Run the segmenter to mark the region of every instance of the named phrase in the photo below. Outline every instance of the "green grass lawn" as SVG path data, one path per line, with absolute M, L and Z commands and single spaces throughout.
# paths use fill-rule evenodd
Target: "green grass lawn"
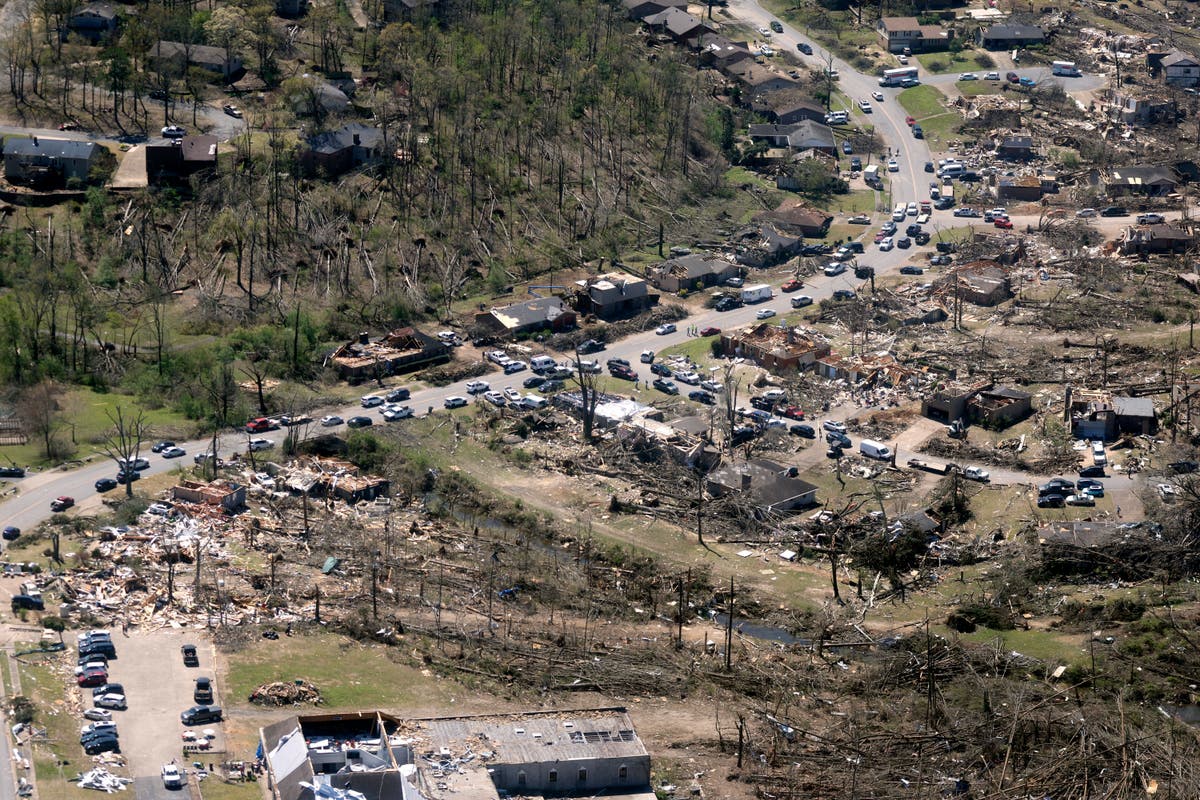
M 963 95 L 969 97 L 975 97 L 985 95 L 1000 94 L 1000 85 L 993 81 L 987 81 L 977 80 L 975 81 L 957 81 L 955 84 L 956 89 Z
M 922 125 L 925 138 L 929 141 L 932 149 L 936 150 L 957 139 L 960 133 L 963 121 L 962 117 L 956 110 L 921 119 L 918 123 Z
M 845 194 L 833 195 L 827 204 L 825 209 L 831 213 L 851 215 L 862 213 L 870 213 L 875 210 L 876 202 L 876 192 L 871 189 L 858 189 Z M 833 225 L 830 230 L 830 234 L 824 238 L 829 239 L 835 228 L 845 226 Z
M 60 403 L 62 410 L 63 426 L 55 437 L 62 442 L 74 442 L 75 458 L 85 458 L 99 453 L 99 441 L 112 426 L 108 414 L 120 406 L 128 414 L 139 407 L 133 397 L 110 393 L 98 393 L 85 389 L 71 389 L 65 393 Z M 197 430 L 196 424 L 170 409 L 164 408 L 145 410 L 145 420 L 154 438 L 190 438 Z M 26 465 L 45 465 L 42 442 L 32 437 L 25 445 L 0 445 L 0 463 Z
M 257 782 L 228 783 L 214 776 L 210 776 L 201 785 L 203 800 L 256 800 L 262 796 L 262 790 Z
M 381 645 L 361 644 L 345 637 L 329 634 L 283 637 L 277 641 L 262 640 L 241 651 L 231 660 L 227 682 L 231 704 L 245 706 L 252 691 L 263 683 L 303 678 L 316 685 L 324 697 L 323 709 L 336 709 L 426 707 L 447 702 L 452 688 L 414 668 L 395 663 L 388 658 L 388 649 Z
M 960 52 L 941 52 L 917 54 L 914 58 L 918 61 L 921 67 L 934 74 L 941 74 L 953 72 L 973 71 L 980 68 L 972 50 L 964 50 Z
M 657 358 L 661 360 L 673 356 L 685 356 L 698 363 L 706 363 L 711 360 L 712 342 L 717 338 L 716 336 L 692 338 L 683 343 L 669 347 L 657 352 Z M 652 377 L 647 366 L 646 375 Z
M 924 118 L 946 113 L 941 101 L 945 98 L 943 94 L 933 86 L 921 85 L 904 90 L 898 94 L 898 100 L 908 113 L 922 123 Z

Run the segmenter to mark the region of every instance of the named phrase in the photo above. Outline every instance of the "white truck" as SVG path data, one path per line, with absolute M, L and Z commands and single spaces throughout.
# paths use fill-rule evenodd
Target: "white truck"
M 862 174 L 865 182 L 869 185 L 873 186 L 878 184 L 880 180 L 880 171 L 878 165 L 871 164 L 865 167 Z
M 1082 74 L 1074 62 L 1066 61 L 1052 61 L 1052 72 L 1055 76 L 1078 77 Z
M 757 284 L 742 288 L 741 293 L 742 302 L 746 304 L 761 302 L 771 299 L 773 296 L 772 288 L 767 284 Z
M 867 457 L 880 460 L 890 460 L 892 456 L 892 452 L 889 447 L 879 442 L 872 440 L 865 439 L 860 441 L 860 450 L 861 454 Z

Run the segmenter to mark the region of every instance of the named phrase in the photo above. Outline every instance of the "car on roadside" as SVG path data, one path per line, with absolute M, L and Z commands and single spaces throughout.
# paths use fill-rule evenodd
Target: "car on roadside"
M 181 646 L 181 652 L 183 663 L 185 667 L 198 667 L 199 663 L 197 647 L 193 644 L 185 644 Z
M 184 784 L 183 777 L 179 769 L 173 762 L 169 764 L 164 764 L 161 768 L 161 776 L 165 789 L 180 789 Z
M 411 393 L 409 389 L 404 387 L 400 387 L 388 391 L 385 395 L 385 401 L 388 403 L 394 403 L 406 401 L 410 399 Z
M 871 95 L 874 100 L 878 102 L 884 102 L 884 94 L 880 91 L 876 90 L 872 91 Z
M 1010 83 L 1019 83 L 1020 77 L 1016 72 L 1012 71 L 1008 71 L 1005 75 L 1005 79 Z
M 21 478 L 25 477 L 26 473 L 24 468 L 15 466 L 4 466 L 0 468 L 0 478 Z
M 66 495 L 58 497 L 52 501 L 50 507 L 52 512 L 60 513 L 75 505 L 74 498 Z
M 1103 466 L 1093 465 L 1081 468 L 1078 473 L 1080 477 L 1093 478 L 1106 477 L 1105 469 Z
M 21 535 L 21 529 L 15 526 L 5 526 L 0 536 L 2 536 L 3 540 L 10 541 L 16 540 Z
M 1136 221 L 1138 225 L 1162 224 L 1166 221 L 1164 216 L 1162 214 L 1154 213 L 1145 213 L 1137 216 Z
M 843 433 L 828 432 L 826 435 L 826 442 L 831 445 L 842 448 L 848 448 L 852 446 L 852 442 L 850 438 Z
M 760 309 L 756 314 L 756 319 L 763 320 L 768 319 L 775 316 L 777 312 L 775 310 L 768 308 Z
M 239 119 L 243 117 L 243 112 L 237 107 L 231 104 L 227 104 L 223 106 L 223 112 L 227 115 Z
M 1039 494 L 1069 494 L 1074 490 L 1075 486 L 1074 481 L 1059 477 L 1055 477 L 1038 487 Z
M 527 389 L 535 389 L 539 387 L 549 379 L 538 375 L 531 375 L 522 382 L 522 386 Z
M 471 395 L 484 393 L 490 389 L 490 384 L 486 381 L 478 380 L 467 381 L 465 388 L 466 392 Z
M 677 395 L 679 392 L 677 385 L 671 380 L 664 378 L 655 378 L 651 385 L 656 389 L 670 395 Z
M 448 409 L 452 409 L 464 407 L 468 405 L 468 401 L 467 398 L 460 396 L 453 395 L 446 398 L 443 403 L 444 407 Z
M 113 710 L 125 710 L 128 708 L 127 703 L 127 697 L 123 694 L 111 693 L 107 693 L 93 699 L 93 704 L 95 707 Z
M 183 138 L 186 134 L 186 129 L 178 125 L 172 125 L 174 124 L 161 127 L 161 136 L 168 138 Z
M 1000 80 L 1000 76 L 999 72 L 995 71 L 990 71 L 985 74 L 984 79 L 990 81 L 996 81 Z
M 169 448 L 173 447 L 177 444 L 172 441 L 160 441 L 151 446 L 151 452 L 156 453 L 160 453 Z
M 970 480 L 981 482 L 986 482 L 990 481 L 990 474 L 988 471 L 976 466 L 970 466 L 965 468 L 962 472 L 963 477 Z
M 522 394 L 512 387 L 506 387 L 503 391 L 503 395 L 508 401 L 513 402 L 520 400 Z
M 1087 208 L 1079 209 L 1076 213 L 1076 217 L 1081 218 L 1092 218 L 1098 216 L 1098 210 L 1094 208 Z
M 815 430 L 811 425 L 803 424 L 792 424 L 788 430 L 790 435 L 795 435 L 802 438 L 815 439 L 816 435 Z
M 973 218 L 981 217 L 981 213 L 977 209 L 966 207 L 959 207 L 953 211 L 953 216 L 967 218 L 965 217 Z
M 722 392 L 724 387 L 721 383 L 711 380 L 702 380 L 700 384 L 701 388 L 715 394 Z
M 773 20 L 769 23 L 770 29 L 776 33 L 782 33 L 783 29 L 781 24 L 778 20 Z
M 970 72 L 959 74 L 958 81 L 975 81 L 979 79 L 977 74 Z
M 357 415 L 349 418 L 346 423 L 347 427 L 353 429 L 372 426 L 373 422 L 372 418 L 365 416 Z
M 1065 504 L 1069 506 L 1095 506 L 1095 498 L 1091 495 L 1087 493 L 1075 493 L 1065 497 Z
M 930 264 L 933 266 L 949 266 L 953 261 L 953 257 L 949 255 L 938 254 L 930 257 Z
M 700 329 L 698 334 L 702 337 L 705 337 L 719 335 L 721 332 L 721 328 L 714 326 L 707 326 Z
M 781 291 L 786 292 L 791 292 L 796 291 L 803 287 L 804 285 L 803 281 L 793 278 L 785 282 L 781 287 Z
M 905 275 L 921 275 L 924 271 L 923 269 L 914 265 L 905 265 L 900 268 L 899 273 Z
M 367 409 L 377 407 L 382 405 L 386 402 L 383 396 L 371 394 L 372 395 L 366 395 L 360 398 L 360 404 L 362 408 Z
M 94 484 L 95 491 L 102 493 L 110 491 L 114 489 L 120 484 L 114 478 L 105 477 L 97 480 Z
M 1013 228 L 1013 224 L 1010 219 L 1002 218 L 998 218 L 994 220 L 993 224 L 995 228 L 1008 230 Z
M 334 415 L 328 415 L 323 417 L 322 417 L 319 424 L 323 427 L 332 427 L 344 424 L 344 421 L 340 416 Z
M 1037 501 L 1037 508 L 1061 508 L 1065 506 L 1065 496 L 1057 493 L 1039 495 Z
M 267 450 L 273 448 L 275 444 L 273 441 L 263 438 L 255 438 L 248 441 L 248 450 L 251 452 L 258 452 Z M 356 417 L 351 419 L 368 419 L 364 417 Z
M 689 392 L 688 399 L 697 402 L 707 405 L 713 405 L 715 402 L 715 398 L 710 392 L 703 390 L 697 390 Z
M 606 345 L 604 342 L 594 339 L 588 339 L 579 344 L 576 349 L 579 354 L 588 354 L 605 350 Z
M 897 160 L 891 158 L 887 163 L 887 170 L 890 172 L 899 172 L 899 166 Z
M 186 451 L 179 447 L 175 446 L 162 451 L 161 456 L 165 459 L 172 459 L 182 457 L 186 455 Z
M 666 365 L 662 363 L 652 363 L 650 366 L 651 373 L 667 378 L 673 377 L 673 371 Z
M 525 362 L 520 360 L 512 360 L 502 367 L 505 375 L 510 375 L 527 369 L 529 365 Z
M 677 331 L 676 325 L 673 323 L 664 323 L 655 328 L 655 334 L 661 336 L 673 333 Z
M 799 295 L 792 298 L 790 302 L 793 309 L 801 308 L 810 305 L 814 302 L 812 297 L 807 295 Z
M 489 390 L 483 394 L 483 398 L 495 406 L 502 407 L 506 405 L 506 400 L 501 392 L 493 390 Z
M 860 109 L 865 113 L 872 113 L 872 107 L 870 102 L 864 99 L 858 101 L 858 105 Z
M 1120 217 L 1129 216 L 1129 212 L 1126 208 L 1119 206 L 1109 206 L 1102 209 L 1100 212 L 1100 217 Z
M 854 300 L 857 296 L 855 291 L 847 289 L 838 289 L 833 292 L 832 299 L 835 300 Z

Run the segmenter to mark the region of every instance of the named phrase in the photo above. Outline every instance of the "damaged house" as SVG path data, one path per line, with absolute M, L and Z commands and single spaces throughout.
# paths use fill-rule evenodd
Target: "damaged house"
M 1073 434 L 1079 438 L 1109 441 L 1116 439 L 1120 434 L 1151 435 L 1157 431 L 1157 422 L 1152 399 L 1145 397 L 1114 396 L 1109 391 L 1080 389 L 1067 385 L 1064 395 L 1064 420 L 1068 423 Z
M 963 420 L 997 429 L 1007 427 L 1020 421 L 1032 413 L 1032 394 L 1010 387 L 996 387 L 988 379 L 971 383 L 953 381 L 939 385 L 922 399 L 921 415 L 943 422 Z
M 704 288 L 718 284 L 738 274 L 738 267 L 722 257 L 711 254 L 701 253 L 681 256 L 665 261 L 648 269 L 647 276 L 656 287 L 665 292 L 676 293 L 683 291 L 698 291 Z
M 1170 224 L 1154 224 L 1127 227 L 1119 241 L 1119 249 L 1122 254 L 1131 255 L 1135 254 L 1140 255 L 1182 253 L 1194 246 L 1196 239 L 1191 232 Z
M 338 459 L 307 456 L 295 460 L 286 467 L 281 483 L 288 491 L 311 496 L 336 498 L 351 504 L 389 495 L 390 483 L 386 478 L 369 475 L 363 475 L 355 464 Z
M 185 480 L 170 489 L 173 501 L 218 507 L 227 513 L 235 513 L 245 507 L 246 499 L 246 487 L 223 480 L 204 482 Z
M 760 212 L 753 217 L 756 222 L 769 222 L 779 230 L 814 238 L 820 238 L 825 236 L 833 219 L 832 215 L 820 210 L 806 206 L 801 199 L 785 199 L 775 210 Z
M 797 371 L 813 366 L 819 358 L 826 356 L 831 352 L 829 342 L 804 335 L 795 327 L 782 328 L 768 323 L 760 323 L 745 328 L 722 331 L 720 338 L 721 351 L 726 356 L 742 357 L 753 361 L 763 368 L 776 372 Z
M 1111 197 L 1117 197 L 1133 195 L 1141 195 L 1155 197 L 1163 196 L 1173 193 L 1177 188 L 1179 181 L 1171 168 L 1166 166 L 1132 166 L 1113 168 L 1105 179 L 1105 191 Z
M 798 254 L 802 248 L 804 239 L 802 235 L 784 232 L 772 223 L 765 222 L 756 227 L 744 229 L 733 237 L 737 263 L 754 268 L 767 268 L 784 262 Z
M 706 480 L 706 490 L 716 498 L 740 492 L 758 515 L 787 513 L 816 505 L 816 486 L 797 477 L 798 472 L 795 467 L 787 467 L 771 460 L 761 458 L 727 463 L 709 473 Z
M 514 336 L 534 333 L 545 330 L 560 332 L 572 329 L 576 324 L 576 314 L 557 296 L 531 299 L 501 307 L 494 307 L 484 312 L 476 313 L 474 321 L 475 327 L 491 335 Z
M 1012 295 L 1009 272 L 997 261 L 981 260 L 955 266 L 942 278 L 934 283 L 934 292 L 945 304 L 959 300 L 981 306 L 994 306 L 1009 299 Z
M 357 339 L 338 348 L 331 354 L 329 361 L 343 380 L 355 382 L 418 369 L 451 360 L 451 353 L 448 345 L 411 327 L 405 327 L 390 332 L 373 342 L 365 331 Z
M 852 385 L 863 385 L 890 387 L 896 387 L 914 382 L 922 371 L 900 363 L 892 353 L 886 352 L 843 356 L 833 352 L 817 360 L 815 370 L 820 376 L 833 380 L 843 380 Z
M 291 716 L 259 730 L 259 745 L 267 770 L 266 781 L 272 800 L 447 800 L 454 798 L 493 800 L 516 795 L 649 796 L 650 758 L 623 707 L 414 719 L 402 719 L 377 711 Z
M 660 295 L 650 293 L 648 283 L 645 279 L 626 273 L 613 272 L 584 279 L 575 282 L 576 287 L 572 304 L 580 314 L 589 315 L 608 321 L 634 316 L 656 305 Z

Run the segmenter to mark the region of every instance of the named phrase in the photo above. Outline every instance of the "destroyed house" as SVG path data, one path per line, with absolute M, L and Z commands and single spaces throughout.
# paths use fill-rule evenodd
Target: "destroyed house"
M 1036 175 L 1022 175 L 1012 177 L 1004 176 L 997 179 L 997 198 L 1003 200 L 1037 201 L 1041 199 L 1045 190 L 1044 182 Z
M 803 236 L 798 234 L 790 234 L 779 230 L 774 224 L 763 223 L 758 226 L 744 230 L 734 237 L 737 263 L 754 268 L 767 268 L 786 261 L 799 253 L 803 245 Z
M 991 382 L 986 380 L 973 383 L 953 381 L 935 386 L 922 400 L 922 415 L 938 421 L 949 422 L 968 418 L 968 404 L 979 392 L 991 386 Z
M 738 274 L 737 266 L 719 256 L 708 254 L 689 254 L 662 262 L 647 271 L 647 276 L 656 287 L 666 292 L 697 291 L 722 282 Z
M 815 505 L 817 487 L 797 477 L 795 467 L 790 468 L 773 461 L 760 459 L 727 463 L 709 473 L 706 480 L 706 490 L 714 496 L 720 497 L 736 493 L 742 493 L 758 514 L 791 512 Z
M 404 372 L 447 361 L 452 357 L 448 345 L 411 327 L 396 329 L 371 343 L 366 332 L 360 334 L 357 340 L 343 345 L 335 350 L 330 357 L 330 361 L 343 380 L 357 381 Z
M 287 490 L 299 494 L 336 498 L 352 504 L 388 495 L 391 483 L 385 478 L 369 475 L 362 475 L 358 467 L 352 463 L 338 459 L 309 456 L 295 460 L 285 468 L 281 483 Z
M 160 183 L 178 181 L 199 173 L 214 170 L 217 164 L 217 137 L 208 135 L 185 136 L 180 139 L 165 139 L 149 143 L 145 148 L 146 172 L 148 182 L 152 185 Z
M 803 335 L 794 326 L 785 328 L 767 323 L 760 323 L 742 329 L 722 331 L 720 341 L 722 353 L 726 356 L 742 357 L 753 361 L 763 368 L 778 372 L 802 370 L 814 365 L 818 359 L 829 354 L 830 348 L 828 342 Z
M 1122 433 L 1141 435 L 1151 435 L 1157 431 L 1157 422 L 1152 399 L 1144 397 L 1131 397 L 1115 396 L 1106 391 L 1078 389 L 1068 385 L 1065 390 L 1064 414 L 1074 435 L 1080 438 L 1110 441 Z
M 474 321 L 475 325 L 491 334 L 514 336 L 534 333 L 545 330 L 560 332 L 572 329 L 576 323 L 576 316 L 574 311 L 568 307 L 560 297 L 539 297 L 500 307 L 494 307 L 485 312 L 476 313 Z
M 1111 197 L 1130 195 L 1163 196 L 1174 192 L 1179 182 L 1172 170 L 1165 166 L 1132 166 L 1118 168 L 1111 170 L 1105 182 L 1106 193 Z
M 781 230 L 798 233 L 804 236 L 819 238 L 826 234 L 833 219 L 832 215 L 820 210 L 805 206 L 801 200 L 784 200 L 775 210 L 760 212 L 753 217 L 756 222 L 769 222 Z
M 606 393 L 599 393 L 594 410 L 594 424 L 600 428 L 612 428 L 644 418 L 661 418 L 661 413 L 655 408 L 632 399 Z M 582 395 L 577 391 L 564 391 L 554 395 L 550 401 L 555 407 L 575 417 L 582 417 L 584 405 Z
M 982 260 L 960 265 L 952 268 L 946 276 L 935 282 L 935 293 L 948 303 L 958 300 L 981 306 L 993 306 L 1012 297 L 1009 272 L 996 261 Z
M 246 488 L 242 485 L 221 480 L 210 482 L 202 482 L 185 480 L 171 488 L 172 499 L 178 502 L 186 502 L 195 504 L 219 507 L 228 513 L 234 513 L 245 507 L 246 495 Z
M 968 418 L 973 422 L 996 428 L 1006 427 L 1023 419 L 1032 413 L 1032 394 L 1009 387 L 992 387 L 978 391 L 968 402 Z
M 1183 253 L 1195 244 L 1195 237 L 1188 231 L 1169 223 L 1128 227 L 1122 235 L 1119 245 L 1120 252 L 1124 254 L 1150 254 Z
M 886 352 L 869 354 L 844 356 L 831 353 L 817 360 L 815 370 L 820 376 L 833 380 L 843 380 L 852 385 L 866 384 L 871 386 L 894 387 L 906 384 L 918 376 L 920 371 L 900 363 L 893 354 Z
M 446 800 L 453 798 L 492 800 L 512 795 L 649 796 L 650 758 L 623 707 L 554 712 L 540 712 L 403 720 L 377 711 L 290 717 L 260 730 L 260 746 L 267 766 L 269 787 L 274 800 Z
M 1032 137 L 1024 135 L 1012 135 L 1003 137 L 997 146 L 996 153 L 998 157 L 1008 159 L 1030 159 L 1034 154 Z
M 593 315 L 604 320 L 612 320 L 633 316 L 657 304 L 659 295 L 649 293 L 647 280 L 627 273 L 608 273 L 577 281 L 573 305 L 579 313 Z
M 1041 550 L 1041 568 L 1050 576 L 1102 575 L 1113 578 L 1139 580 L 1161 573 L 1164 567 L 1163 558 L 1169 559 L 1177 568 L 1181 561 L 1194 560 L 1193 551 L 1176 554 L 1164 554 L 1160 552 L 1161 541 L 1154 536 L 1151 527 L 1139 523 L 1127 524 L 1110 521 L 1077 520 L 1050 523 L 1038 529 L 1037 534 Z M 1194 565 L 1188 564 L 1185 569 L 1193 569 Z

